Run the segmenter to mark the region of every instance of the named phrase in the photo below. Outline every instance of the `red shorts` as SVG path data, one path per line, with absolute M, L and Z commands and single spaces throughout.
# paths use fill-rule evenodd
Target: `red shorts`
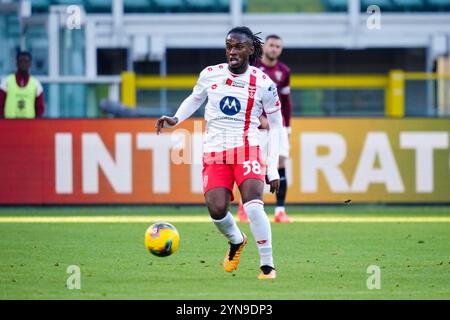
M 233 188 L 235 181 L 238 187 L 247 179 L 257 179 L 265 182 L 265 167 L 261 159 L 259 146 L 254 146 L 246 149 L 242 147 L 231 149 L 221 152 L 203 153 L 203 169 L 202 173 L 203 177 L 203 191 L 205 195 L 209 190 L 220 187 L 229 189 L 231 193 L 231 200 L 234 201 Z

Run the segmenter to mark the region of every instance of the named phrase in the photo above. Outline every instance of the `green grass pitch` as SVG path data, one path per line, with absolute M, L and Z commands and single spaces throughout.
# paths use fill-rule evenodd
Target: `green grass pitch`
M 223 271 L 222 262 L 228 244 L 210 222 L 174 222 L 181 235 L 180 249 L 173 255 L 162 259 L 148 254 L 143 245 L 144 233 L 155 215 L 166 217 L 169 223 L 172 217 L 208 217 L 205 207 L 149 207 L 24 207 L 0 209 L 0 299 L 450 299 L 450 208 L 445 206 L 419 207 L 355 206 L 330 207 L 296 206 L 288 207 L 288 212 L 299 221 L 289 225 L 272 224 L 274 257 L 279 277 L 272 281 L 257 280 L 259 269 L 257 251 L 248 224 L 239 224 L 250 237 L 250 241 L 243 253 L 238 270 L 232 274 Z M 87 217 L 92 216 L 109 217 L 138 216 L 149 221 L 128 222 L 46 222 L 45 218 L 39 222 L 22 222 L 22 217 Z M 67 267 L 75 264 L 81 269 L 81 289 L 70 290 L 65 286 L 68 278 Z M 367 289 L 367 268 L 371 265 L 380 266 L 381 289 Z M 301 221 L 302 217 L 322 217 L 321 221 Z M 363 218 L 356 222 L 338 221 L 342 218 Z M 399 217 L 398 221 L 384 221 L 382 217 Z M 420 218 L 414 221 L 401 220 L 409 217 Z M 272 208 L 268 206 L 267 211 L 272 220 Z M 10 217 L 13 221 L 1 220 Z

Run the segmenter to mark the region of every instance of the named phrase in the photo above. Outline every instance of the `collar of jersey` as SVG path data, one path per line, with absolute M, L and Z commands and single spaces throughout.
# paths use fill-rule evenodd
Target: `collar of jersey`
M 227 71 L 231 76 L 235 78 L 237 77 L 241 77 L 247 75 L 250 71 L 251 66 L 249 65 L 247 69 L 244 73 L 240 74 L 235 74 L 230 71 L 228 67 L 227 65 Z
M 267 69 L 271 70 L 272 69 L 276 68 L 278 65 L 278 60 L 277 63 L 275 65 L 271 66 L 269 66 L 263 63 L 261 59 L 260 61 L 261 65 Z

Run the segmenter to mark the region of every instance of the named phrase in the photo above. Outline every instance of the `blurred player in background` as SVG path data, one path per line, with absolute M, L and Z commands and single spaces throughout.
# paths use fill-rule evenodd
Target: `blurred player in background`
M 259 279 L 274 279 L 276 274 L 272 253 L 272 236 L 270 222 L 264 210 L 263 195 L 265 181 L 270 185 L 270 192 L 277 192 L 279 188 L 278 162 L 279 158 L 278 142 L 282 125 L 281 105 L 273 81 L 259 69 L 251 65 L 262 55 L 262 40 L 246 27 L 235 27 L 226 35 L 226 50 L 227 63 L 207 67 L 202 71 L 191 95 L 184 100 L 173 117 L 163 116 L 157 122 L 156 126 L 158 134 L 165 124 L 172 126 L 177 125 L 188 118 L 208 99 L 205 109 L 206 131 L 203 148 L 203 189 L 208 210 L 213 222 L 219 231 L 228 239 L 230 247 L 226 254 L 223 265 L 225 271 L 232 272 L 237 268 L 241 254 L 247 242 L 247 236 L 241 232 L 229 210 L 230 203 L 233 199 L 233 188 L 235 182 L 240 191 L 242 201 L 250 221 L 250 227 L 256 242 L 260 260 L 260 268 Z M 260 155 L 260 117 L 264 110 L 270 127 L 269 136 L 269 148 L 266 171 Z
M 254 65 L 268 75 L 276 84 L 281 104 L 281 109 L 283 120 L 283 128 L 280 133 L 279 149 L 280 151 L 279 166 L 278 170 L 280 177 L 280 187 L 279 191 L 276 195 L 277 200 L 276 205 L 274 222 L 283 223 L 290 223 L 291 221 L 286 214 L 285 205 L 285 200 L 287 192 L 286 167 L 286 163 L 289 157 L 290 144 L 289 137 L 291 129 L 290 122 L 292 111 L 292 106 L 290 94 L 290 69 L 278 59 L 282 52 L 282 39 L 277 35 L 268 35 L 265 40 L 262 58 L 257 60 Z M 267 126 L 262 119 L 261 134 L 262 132 L 261 145 L 262 153 L 264 156 L 267 143 Z M 238 212 L 238 218 L 240 222 L 247 222 L 248 218 L 241 203 Z
M 0 118 L 14 119 L 19 118 L 25 118 L 32 119 L 38 117 L 42 117 L 44 113 L 44 99 L 43 88 L 39 81 L 30 75 L 29 70 L 31 66 L 32 58 L 29 52 L 22 51 L 16 55 L 17 70 L 15 74 L 11 74 L 1 80 L 0 87 Z

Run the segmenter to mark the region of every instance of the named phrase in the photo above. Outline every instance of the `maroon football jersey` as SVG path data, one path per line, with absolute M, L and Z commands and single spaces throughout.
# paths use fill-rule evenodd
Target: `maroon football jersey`
M 281 108 L 283 119 L 284 125 L 288 127 L 290 126 L 290 121 L 292 109 L 290 94 L 290 69 L 286 65 L 279 61 L 272 67 L 270 67 L 262 63 L 262 62 L 259 58 L 254 65 L 268 75 L 277 86 L 277 90 L 279 95 L 281 104 Z

